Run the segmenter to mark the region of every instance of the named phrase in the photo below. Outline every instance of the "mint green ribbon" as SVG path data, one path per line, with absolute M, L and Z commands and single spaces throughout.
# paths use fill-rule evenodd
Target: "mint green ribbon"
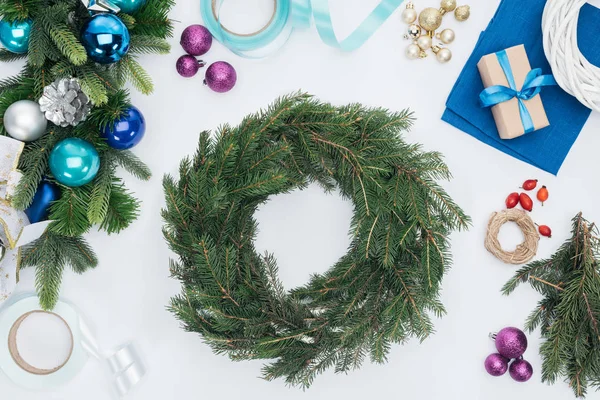
M 333 26 L 328 0 L 275 0 L 276 7 L 275 12 L 270 24 L 257 33 L 249 35 L 241 35 L 225 30 L 220 22 L 218 17 L 221 6 L 227 0 L 200 0 L 201 13 L 204 22 L 215 38 L 235 53 L 244 57 L 257 58 L 270 54 L 285 44 L 294 28 L 309 28 L 313 19 L 322 41 L 328 45 L 343 51 L 352 51 L 358 49 L 373 35 L 405 0 L 382 0 L 379 4 L 359 26 L 345 39 L 341 41 L 337 38 Z M 215 5 L 215 10 L 213 10 L 213 1 Z

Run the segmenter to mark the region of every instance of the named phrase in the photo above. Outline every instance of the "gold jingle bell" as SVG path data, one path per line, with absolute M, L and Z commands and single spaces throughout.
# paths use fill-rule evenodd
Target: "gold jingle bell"
M 429 32 L 433 32 L 438 29 L 441 25 L 442 21 L 442 13 L 438 9 L 432 8 L 426 8 L 420 13 L 419 18 L 419 25 L 424 29 Z

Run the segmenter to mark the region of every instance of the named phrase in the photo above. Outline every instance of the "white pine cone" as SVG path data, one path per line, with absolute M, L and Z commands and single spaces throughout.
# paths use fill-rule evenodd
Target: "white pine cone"
M 82 91 L 78 79 L 74 78 L 57 79 L 57 80 L 48 86 L 44 87 L 43 94 L 39 101 L 41 111 L 45 113 L 45 118 L 58 126 L 65 127 L 69 125 L 75 126 L 86 119 L 91 109 L 90 101 L 86 94 Z

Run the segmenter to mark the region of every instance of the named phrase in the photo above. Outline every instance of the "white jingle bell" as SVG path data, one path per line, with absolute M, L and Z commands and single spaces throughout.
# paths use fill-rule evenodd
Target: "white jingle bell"
M 406 52 L 406 56 L 410 59 L 416 59 L 420 58 L 420 56 L 421 50 L 419 46 L 415 44 L 412 44 L 407 47 Z
M 432 46 L 432 41 L 431 37 L 427 36 L 422 36 L 417 39 L 417 43 L 416 43 L 420 49 L 425 50 L 423 51 L 430 49 Z
M 47 121 L 44 114 L 41 111 L 38 103 L 30 100 L 19 100 L 12 104 L 6 109 L 3 120 L 4 126 L 9 135 L 15 139 L 25 142 L 35 141 L 44 135 L 47 127 Z

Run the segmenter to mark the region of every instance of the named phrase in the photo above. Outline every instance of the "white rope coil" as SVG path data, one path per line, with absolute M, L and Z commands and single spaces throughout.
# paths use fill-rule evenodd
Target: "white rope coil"
M 596 111 L 600 111 L 600 68 L 590 63 L 580 51 L 578 45 L 577 32 L 580 9 L 586 4 L 586 0 L 548 0 L 543 14 L 542 25 L 545 54 L 550 64 L 555 78 L 560 87 L 570 94 L 574 96 L 587 107 Z

